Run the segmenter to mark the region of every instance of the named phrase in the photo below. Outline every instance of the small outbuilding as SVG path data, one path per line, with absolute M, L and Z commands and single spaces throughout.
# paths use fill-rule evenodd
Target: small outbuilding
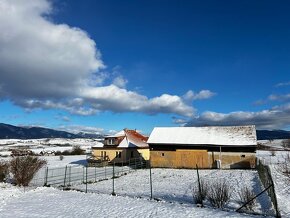
M 249 126 L 220 126 L 198 127 L 158 127 L 154 128 L 147 142 L 149 144 L 150 152 L 150 161 L 152 167 L 179 168 L 196 168 L 197 165 L 200 168 L 254 168 L 256 163 L 256 155 L 255 155 L 257 144 L 256 131 L 255 126 L 251 125 Z

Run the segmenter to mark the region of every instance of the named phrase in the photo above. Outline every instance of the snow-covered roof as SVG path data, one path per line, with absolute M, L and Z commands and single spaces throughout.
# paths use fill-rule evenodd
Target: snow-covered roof
M 106 138 L 113 138 L 124 137 L 119 144 L 118 146 L 117 144 L 117 148 L 149 148 L 148 144 L 146 142 L 148 138 L 142 135 L 135 130 L 131 130 L 125 129 L 119 132 L 114 135 L 106 136 Z M 103 145 L 105 144 L 100 143 L 93 146 L 91 147 L 94 148 L 100 148 L 107 147 Z
M 92 147 L 93 148 L 101 148 L 105 145 L 104 144 L 100 142 L 96 142 Z
M 147 142 L 149 144 L 172 144 L 195 145 L 234 145 L 238 146 L 255 145 L 257 144 L 256 134 L 256 130 L 254 124 L 249 126 L 222 126 L 200 127 L 155 127 L 152 132 Z
M 132 132 L 128 131 L 126 131 L 126 135 L 124 139 L 121 142 L 118 147 L 121 148 L 131 148 L 135 147 L 144 148 L 149 148 L 148 144 L 145 141 L 142 137 L 138 137 L 139 133 L 135 134 L 137 133 L 133 134 Z

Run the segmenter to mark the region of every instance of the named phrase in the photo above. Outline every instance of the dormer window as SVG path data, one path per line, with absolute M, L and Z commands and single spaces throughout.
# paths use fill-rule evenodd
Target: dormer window
M 115 143 L 115 138 L 109 138 L 108 141 L 108 145 L 114 145 Z

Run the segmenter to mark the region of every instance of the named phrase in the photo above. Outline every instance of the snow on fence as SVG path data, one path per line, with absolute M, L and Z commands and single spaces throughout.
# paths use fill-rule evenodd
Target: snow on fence
M 114 164 L 116 163 L 111 163 L 102 167 L 93 166 L 95 167 L 72 165 L 68 165 L 64 167 L 47 167 L 43 168 L 38 172 L 30 183 L 30 185 L 39 186 L 59 186 L 66 187 L 81 184 L 93 183 L 99 181 L 116 177 L 129 173 L 133 170 L 139 169 L 146 168 L 147 164 L 145 160 L 139 159 L 132 159 L 127 163 L 123 163 Z

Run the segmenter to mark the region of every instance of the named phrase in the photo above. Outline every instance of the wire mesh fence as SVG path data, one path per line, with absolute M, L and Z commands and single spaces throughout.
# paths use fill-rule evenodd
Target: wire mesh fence
M 141 159 L 132 159 L 126 163 L 113 163 L 99 167 L 95 166 L 85 166 L 69 165 L 57 168 L 47 167 L 38 172 L 32 181 L 30 185 L 42 186 L 44 185 L 58 187 L 92 193 L 119 195 L 128 197 L 154 199 L 160 201 L 165 201 L 184 204 L 190 204 L 194 203 L 194 190 L 198 183 L 198 177 L 195 170 L 189 169 L 152 169 L 152 176 L 150 165 L 145 161 Z M 263 190 L 259 188 L 260 183 L 257 171 L 251 170 L 200 170 L 199 174 L 202 180 L 209 185 L 213 184 L 215 180 L 226 181 L 231 188 L 232 194 L 228 208 L 233 210 L 238 208 L 239 201 L 237 198 L 239 190 L 246 185 L 253 189 L 257 195 Z M 255 214 L 269 215 L 270 213 L 263 209 L 270 208 L 271 201 L 264 192 L 265 195 L 261 196 Z M 205 203 L 207 207 L 210 207 L 210 203 L 207 199 Z M 245 184 L 241 184 L 241 179 Z
M 261 160 L 258 160 L 257 169 L 260 179 L 263 184 L 265 188 L 269 187 L 267 190 L 269 197 L 270 197 L 276 212 L 276 217 L 281 217 L 278 206 L 277 198 L 276 196 L 274 184 L 269 166 L 263 164 Z
M 63 186 L 61 187 L 72 186 L 82 184 L 92 183 L 111 178 L 120 176 L 129 173 L 133 170 L 145 168 L 147 167 L 147 162 L 142 159 L 136 158 L 138 159 L 132 159 L 128 162 L 122 162 L 117 164 L 115 163 L 109 163 L 101 167 L 93 166 L 94 167 L 84 166 L 68 165 L 64 167 L 49 167 L 43 168 L 35 175 L 33 179 L 30 183 L 30 185 L 39 186 Z

